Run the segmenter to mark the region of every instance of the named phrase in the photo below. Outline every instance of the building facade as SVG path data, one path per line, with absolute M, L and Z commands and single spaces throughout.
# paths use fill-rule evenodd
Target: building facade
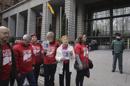
M 75 11 L 73 7 L 74 0 L 51 0 L 53 1 L 45 0 L 24 0 L 19 3 L 7 9 L 2 12 L 2 24 L 10 28 L 12 32 L 12 36 L 21 37 L 24 35 L 22 34 L 28 33 L 30 34 L 36 32 L 36 33 L 40 33 L 40 37 L 41 39 L 45 39 L 45 36 L 46 34 L 49 30 L 52 26 L 52 28 L 54 27 L 56 28 L 52 30 L 57 34 L 57 38 L 58 38 L 61 31 L 61 25 L 60 21 L 62 21 L 62 20 L 60 16 L 64 15 L 63 14 L 63 10 L 66 14 L 67 19 L 68 17 L 68 34 L 73 41 L 75 36 L 75 34 L 69 32 L 75 32 L 75 20 L 74 22 L 75 15 L 74 17 L 75 13 L 76 12 L 72 12 Z M 50 2 L 56 11 L 55 15 L 51 14 L 51 13 L 48 8 L 47 5 L 48 2 Z M 36 29 L 36 27 L 39 27 L 40 25 L 36 25 L 39 23 L 36 23 L 41 21 L 39 21 L 38 20 L 38 18 L 40 18 L 42 22 L 41 22 L 41 26 L 41 27 Z M 51 23 L 55 23 L 55 25 L 53 24 Z M 64 8 L 65 10 L 62 9 Z M 41 30 L 36 30 L 39 29 Z
M 0 12 L 4 10 L 17 3 L 21 1 L 22 0 L 0 0 Z M 0 26 L 1 24 L 1 19 L 2 21 L 1 13 L 0 15 Z
M 97 40 L 99 44 L 104 45 L 110 45 L 110 43 L 115 33 L 118 32 L 122 33 L 128 42 L 130 36 L 129 34 L 130 32 L 129 27 L 130 19 L 130 1 L 128 0 L 22 0 L 22 1 L 15 5 L 7 9 L 2 12 L 2 24 L 10 28 L 12 32 L 12 36 L 21 37 L 25 34 L 37 33 L 39 39 L 44 40 L 45 36 L 48 31 L 52 31 L 56 33 L 56 38 L 61 38 L 59 37 L 65 34 L 67 34 L 70 38 L 70 40 L 74 41 L 77 36 L 81 34 L 86 34 L 90 40 L 95 39 Z M 50 4 L 52 9 L 53 9 L 54 13 L 52 13 L 48 6 L 48 2 Z

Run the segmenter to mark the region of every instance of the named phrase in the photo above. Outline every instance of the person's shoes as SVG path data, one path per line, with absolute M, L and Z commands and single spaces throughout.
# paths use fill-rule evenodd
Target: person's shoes
M 122 70 L 121 72 L 120 70 L 120 74 L 123 74 Z
M 115 72 L 115 70 L 112 70 L 112 72 Z

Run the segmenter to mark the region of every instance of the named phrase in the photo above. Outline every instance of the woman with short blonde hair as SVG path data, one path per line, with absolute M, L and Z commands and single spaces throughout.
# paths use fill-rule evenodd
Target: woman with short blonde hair
M 56 54 L 56 59 L 58 63 L 57 68 L 59 75 L 59 83 L 60 85 L 58 86 L 64 86 L 64 76 L 66 76 L 66 86 L 70 86 L 71 77 L 71 73 L 73 69 L 73 67 L 75 55 L 73 47 L 69 44 L 69 39 L 67 35 L 65 35 L 61 37 L 62 45 L 61 43 L 60 47 L 58 47 Z

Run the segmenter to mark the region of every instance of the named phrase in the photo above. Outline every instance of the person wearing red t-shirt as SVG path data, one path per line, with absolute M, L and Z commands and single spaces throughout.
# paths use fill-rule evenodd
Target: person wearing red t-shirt
M 75 49 L 76 59 L 79 59 L 80 61 L 81 62 L 76 61 L 79 63 L 79 67 L 81 67 L 77 70 L 76 81 L 76 86 L 83 86 L 83 83 L 84 77 L 87 71 L 88 65 L 88 48 L 86 44 L 86 37 L 84 34 L 83 36 L 79 36 L 76 41 L 78 42 L 75 44 Z M 84 65 L 82 64 L 86 64 L 86 66 L 84 69 Z
M 43 49 L 42 45 L 38 42 L 36 34 L 32 34 L 31 37 L 31 43 L 33 50 L 35 62 L 34 69 L 34 73 L 37 85 L 38 85 L 38 78 L 40 70 L 40 66 L 43 62 Z
M 23 85 L 25 78 L 27 78 L 29 82 L 30 86 L 37 86 L 36 83 L 35 77 L 34 76 L 33 69 L 32 65 L 35 64 L 34 60 L 34 56 L 32 46 L 30 45 L 30 41 L 31 37 L 30 36 L 26 34 L 26 35 L 23 36 L 23 38 L 22 42 L 14 46 L 13 48 L 16 59 L 17 74 L 17 78 L 18 86 L 23 86 Z
M 12 58 L 13 54 L 12 50 L 9 44 L 8 42 L 7 44 L 8 38 L 9 40 L 9 35 L 10 31 L 7 27 L 1 26 L 0 29 L 0 86 L 8 86 L 9 85 L 9 81 L 11 73 L 13 66 L 12 67 L 13 63 L 13 58 L 12 60 L 13 56 Z
M 46 37 L 46 41 L 43 42 L 44 56 L 44 61 L 43 59 L 44 63 L 44 78 L 45 76 L 44 85 L 47 86 L 54 86 L 54 80 L 56 69 L 57 63 L 56 65 L 56 60 L 55 55 L 56 57 L 56 51 L 59 45 L 58 42 L 57 43 L 54 39 L 54 33 L 52 32 L 48 32 Z

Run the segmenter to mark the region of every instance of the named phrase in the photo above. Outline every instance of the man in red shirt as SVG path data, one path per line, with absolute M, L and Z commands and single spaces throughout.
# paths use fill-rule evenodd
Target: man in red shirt
M 12 67 L 12 60 L 13 62 L 12 57 L 13 59 L 12 54 L 13 54 L 11 48 L 7 42 L 9 38 L 9 35 L 10 31 L 7 27 L 1 26 L 0 29 L 0 86 L 8 86 L 9 85 L 9 81 Z
M 27 78 L 29 82 L 30 86 L 37 86 L 36 83 L 35 77 L 34 76 L 33 69 L 32 65 L 36 63 L 34 63 L 34 58 L 33 54 L 34 56 L 32 46 L 30 45 L 30 41 L 31 37 L 30 36 L 26 34 L 26 35 L 23 36 L 23 41 L 19 44 L 15 45 L 13 48 L 16 59 L 17 73 L 18 73 L 17 76 L 18 86 L 23 86 L 23 85 L 25 78 Z
M 33 50 L 35 62 L 34 69 L 34 73 L 37 85 L 38 85 L 38 78 L 40 70 L 40 66 L 43 62 L 43 49 L 42 45 L 38 42 L 36 34 L 32 34 L 31 37 L 31 43 Z
M 56 62 L 56 57 L 55 59 L 56 54 L 56 51 L 59 45 L 58 42 L 57 43 L 54 39 L 54 33 L 52 32 L 48 32 L 46 38 L 47 39 L 44 43 L 43 41 L 44 56 L 44 68 L 45 80 L 45 84 L 44 82 L 45 86 L 54 86 L 54 80 L 56 69 L 56 65 L 57 67 Z

